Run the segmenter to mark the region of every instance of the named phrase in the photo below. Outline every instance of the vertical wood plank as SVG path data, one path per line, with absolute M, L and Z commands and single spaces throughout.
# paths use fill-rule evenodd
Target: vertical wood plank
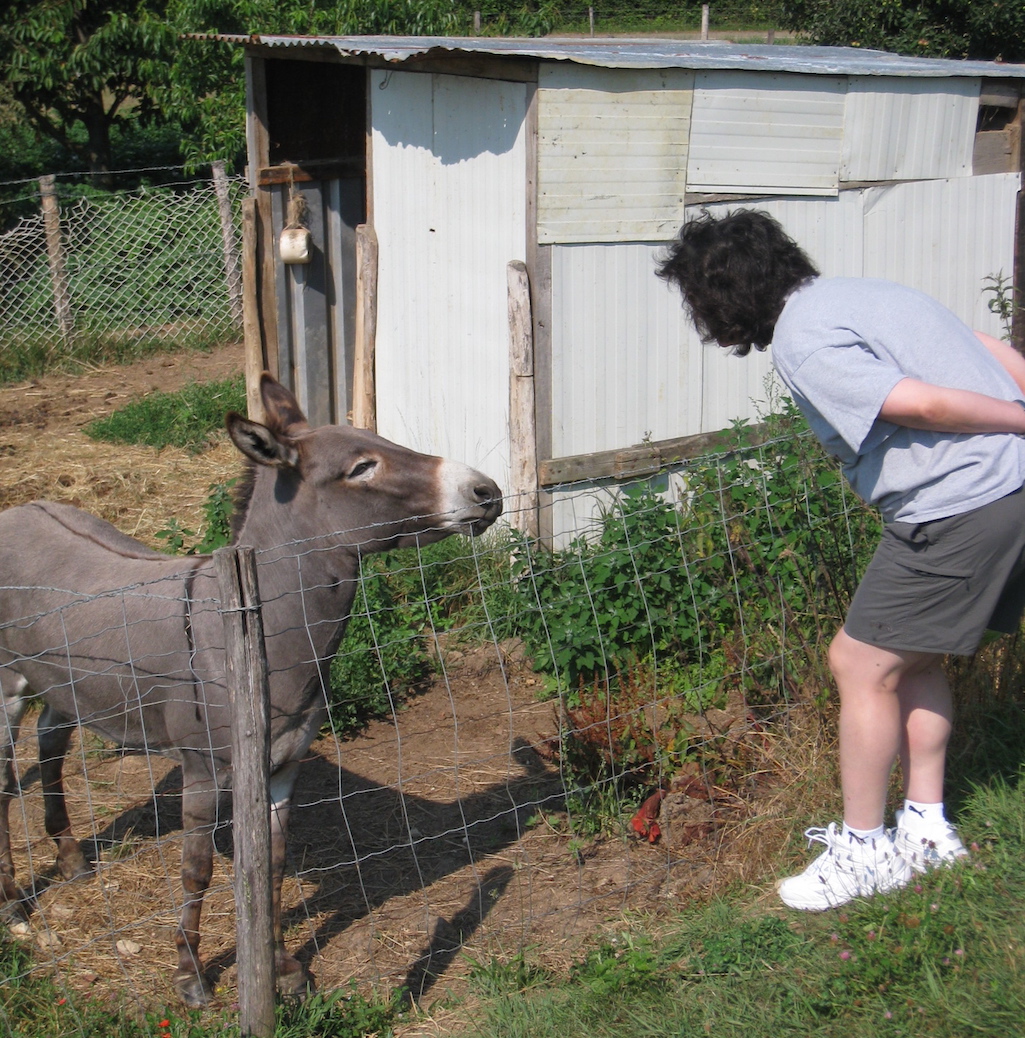
M 244 369 L 248 416 L 255 421 L 263 421 L 264 417 L 260 389 L 260 376 L 266 365 L 259 310 L 258 287 L 258 228 L 255 197 L 246 197 L 242 203 L 242 277 L 244 356 Z
M 226 679 L 231 706 L 234 866 L 234 892 L 236 911 L 239 1013 L 241 1034 L 255 1038 L 273 1038 L 275 987 L 270 815 L 270 748 L 269 697 L 261 606 L 253 548 L 228 546 L 213 553 L 220 590 L 225 637 Z
M 510 519 L 513 526 L 532 538 L 538 537 L 537 488 L 538 484 L 535 413 L 533 338 L 529 280 L 525 263 L 513 260 L 507 267 L 509 337 L 510 419 L 510 460 L 511 496 L 514 503 Z
M 376 402 L 376 369 L 375 365 L 377 312 L 378 243 L 373 227 L 363 224 L 356 228 L 356 301 L 353 388 L 352 424 L 356 427 L 377 431 Z

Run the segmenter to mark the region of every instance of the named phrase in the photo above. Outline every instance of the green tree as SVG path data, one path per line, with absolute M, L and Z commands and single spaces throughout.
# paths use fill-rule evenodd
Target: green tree
M 9 0 L 0 16 L 0 65 L 7 90 L 33 128 L 82 161 L 98 184 L 111 187 L 111 132 L 130 123 L 144 123 L 159 116 L 154 92 L 166 79 L 176 37 L 165 17 L 166 0 Z
M 1018 61 L 1025 60 L 1025 3 L 1019 0 L 830 0 L 780 0 L 780 19 L 783 27 L 795 31 L 803 41 L 821 45 L 854 46 L 922 56 Z
M 170 84 L 164 99 L 165 110 L 174 114 L 186 128 L 187 138 L 182 144 L 190 162 L 197 164 L 215 159 L 233 160 L 244 152 L 244 76 L 242 47 L 209 39 L 192 39 L 196 34 L 253 34 L 265 33 L 323 35 L 385 34 L 433 35 L 453 33 L 457 21 L 452 0 L 168 0 L 168 20 L 183 37 L 171 70 Z

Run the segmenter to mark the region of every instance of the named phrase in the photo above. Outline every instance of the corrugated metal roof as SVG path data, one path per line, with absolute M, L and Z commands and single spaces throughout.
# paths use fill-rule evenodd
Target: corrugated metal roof
M 829 48 L 792 45 L 742 44 L 723 41 L 678 40 L 655 38 L 602 38 L 554 37 L 534 38 L 375 36 L 300 36 L 267 34 L 241 35 L 211 35 L 193 34 L 194 38 L 285 48 L 333 48 L 344 56 L 373 56 L 396 62 L 431 54 L 466 53 L 568 61 L 607 67 L 636 68 L 740 69 L 827 74 L 946 77 L 1025 78 L 1025 65 L 993 62 L 912 57 L 855 48 Z

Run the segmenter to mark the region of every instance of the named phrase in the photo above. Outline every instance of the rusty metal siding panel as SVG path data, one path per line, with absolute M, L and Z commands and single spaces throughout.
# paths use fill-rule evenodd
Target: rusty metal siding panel
M 967 176 L 972 174 L 972 155 L 977 120 L 980 79 L 936 79 L 851 78 L 849 83 L 845 119 L 843 158 L 840 177 L 842 181 L 874 181 L 928 179 Z
M 675 227 L 684 204 L 693 74 L 682 70 L 609 70 L 569 65 L 543 65 L 539 72 L 538 113 L 538 239 L 541 244 L 583 242 L 643 241 L 669 236 Z
M 772 194 L 835 194 L 838 190 L 846 83 L 844 77 L 806 76 L 774 73 L 725 71 L 697 73 L 695 80 L 687 185 L 690 191 L 727 192 L 764 192 Z
M 374 224 L 379 244 L 377 355 L 377 422 L 381 434 L 423 451 L 447 455 L 475 465 L 505 484 L 508 476 L 508 333 L 506 269 L 509 260 L 523 260 L 526 251 L 525 84 L 428 74 L 376 71 L 371 73 Z

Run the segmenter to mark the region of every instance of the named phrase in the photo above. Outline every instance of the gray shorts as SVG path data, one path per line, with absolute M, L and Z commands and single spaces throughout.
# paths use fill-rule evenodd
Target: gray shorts
M 884 649 L 972 656 L 987 629 L 1008 633 L 1017 631 L 1025 605 L 1025 487 L 1001 499 L 960 515 L 920 524 L 894 522 L 886 525 L 878 547 L 855 594 L 843 628 L 850 637 Z

